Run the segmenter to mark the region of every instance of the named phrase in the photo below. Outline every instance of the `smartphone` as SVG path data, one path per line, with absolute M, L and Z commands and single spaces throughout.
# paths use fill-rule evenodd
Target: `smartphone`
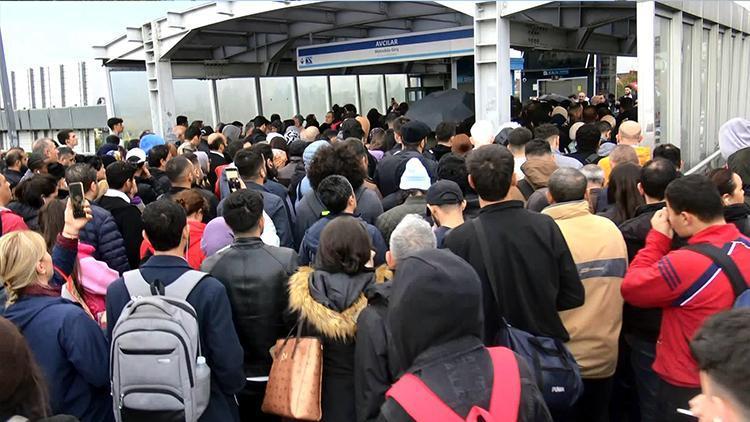
M 73 216 L 76 218 L 85 218 L 86 216 L 84 208 L 84 193 L 83 186 L 81 182 L 77 182 L 69 184 L 69 193 L 71 202 L 73 206 Z
M 232 193 L 236 191 L 241 189 L 240 183 L 238 177 L 238 170 L 235 168 L 226 168 L 226 174 L 230 191 Z

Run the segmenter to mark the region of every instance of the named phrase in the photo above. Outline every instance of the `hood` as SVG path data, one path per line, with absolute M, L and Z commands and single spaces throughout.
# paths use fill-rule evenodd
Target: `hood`
M 750 207 L 744 203 L 734 204 L 724 207 L 724 212 L 725 220 L 729 223 L 733 223 L 740 220 L 745 219 L 750 215 Z
M 561 220 L 583 216 L 590 215 L 589 208 L 589 203 L 585 199 L 580 201 L 576 201 L 564 202 L 551 205 L 542 210 L 542 213 L 550 216 L 555 220 Z
M 617 145 L 613 143 L 609 142 L 605 142 L 600 145 L 597 151 L 597 155 L 601 157 L 604 157 L 609 156 L 610 153 L 615 149 Z
M 750 148 L 742 148 L 728 157 L 727 164 L 729 169 L 736 173 L 741 177 L 744 189 L 750 185 Z M 750 196 L 748 190 L 746 188 L 745 190 L 746 197 Z
M 527 181 L 531 183 L 533 188 L 536 190 L 547 186 L 549 178 L 554 171 L 558 169 L 556 162 L 549 160 L 534 158 L 528 160 L 520 166 L 522 171 L 526 177 Z
M 386 322 L 386 326 L 392 340 L 388 345 L 388 354 L 393 357 L 395 365 L 395 374 L 400 374 L 407 370 L 421 353 L 430 348 L 467 336 L 481 338 L 483 327 L 481 285 L 478 275 L 469 264 L 447 250 L 433 249 L 418 252 L 399 263 L 400 267 L 409 269 L 409 271 L 397 271 L 393 283 Z
M 4 309 L 2 316 L 11 321 L 23 331 L 30 322 L 41 312 L 47 308 L 54 305 L 68 303 L 68 301 L 59 297 L 41 296 L 26 296 L 19 299 L 12 305 Z
M 229 142 L 231 142 L 239 140 L 241 129 L 235 126 L 230 124 L 231 125 L 226 125 L 222 130 L 222 134 L 227 138 Z
M 380 304 L 384 306 L 388 305 L 391 294 L 392 288 L 392 282 L 386 282 L 373 284 L 368 287 L 367 288 L 364 293 L 368 301 L 368 304 Z
M 750 146 L 750 120 L 737 117 L 729 120 L 720 127 L 719 132 L 719 146 L 722 157 L 726 160 L 735 152 L 739 150 Z
M 306 320 L 326 337 L 334 340 L 347 341 L 353 339 L 356 334 L 356 321 L 360 312 L 367 306 L 367 300 L 362 292 L 375 281 L 373 273 L 364 273 L 353 276 L 349 276 L 345 274 L 333 274 L 322 271 L 316 271 L 309 267 L 301 267 L 289 280 L 289 308 Z

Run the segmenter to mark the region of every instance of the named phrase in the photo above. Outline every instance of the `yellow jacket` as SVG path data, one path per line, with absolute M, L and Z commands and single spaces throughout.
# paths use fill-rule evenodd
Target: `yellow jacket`
M 639 164 L 642 166 L 651 159 L 651 151 L 650 147 L 646 146 L 633 146 L 639 161 Z M 605 181 L 608 181 L 610 174 L 612 170 L 611 161 L 609 156 L 608 156 L 601 159 L 598 164 L 604 171 L 605 177 Z
M 627 250 L 623 237 L 616 225 L 606 218 L 590 214 L 587 200 L 555 204 L 546 208 L 542 212 L 552 217 L 559 226 L 568 245 L 577 268 L 585 290 L 585 301 L 582 307 L 560 312 L 561 319 L 570 336 L 570 341 L 566 344 L 580 366 L 582 377 L 594 379 L 612 376 L 616 368 L 618 349 L 618 342 L 622 321 L 623 299 L 620 292 L 620 286 L 627 267 Z

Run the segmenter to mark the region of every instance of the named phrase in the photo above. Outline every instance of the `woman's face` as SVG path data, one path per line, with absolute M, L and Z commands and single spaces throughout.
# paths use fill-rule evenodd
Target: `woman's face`
M 325 117 L 325 122 L 330 125 L 331 124 L 333 123 L 333 114 L 331 113 L 327 113 Z
M 744 192 L 741 177 L 737 174 L 733 172 L 732 178 L 735 185 L 735 188 L 731 195 L 724 195 L 725 203 L 726 205 L 739 204 L 744 202 Z

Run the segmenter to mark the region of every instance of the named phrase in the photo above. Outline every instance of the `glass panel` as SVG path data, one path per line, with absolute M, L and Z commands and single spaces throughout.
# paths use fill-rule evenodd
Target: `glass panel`
M 217 80 L 217 91 L 220 121 L 227 123 L 238 121 L 245 123 L 257 115 L 255 85 L 254 78 L 233 78 Z
M 175 107 L 176 115 L 184 115 L 188 117 L 188 121 L 202 120 L 205 125 L 213 125 L 213 117 L 211 112 L 209 84 L 208 80 L 186 79 L 173 80 L 173 84 L 175 96 Z
M 669 76 L 670 29 L 671 21 L 668 19 L 656 16 L 654 35 L 655 59 L 654 65 L 655 69 L 655 144 L 660 143 L 662 139 L 669 140 L 668 125 L 669 120 L 668 109 Z
M 297 77 L 300 114 L 306 116 L 314 113 L 319 123 L 323 122 L 327 111 L 326 102 L 326 76 L 311 76 L 309 77 Z
M 294 113 L 293 108 L 293 81 L 291 77 L 274 77 L 272 78 L 261 78 L 260 82 L 262 97 L 263 114 L 268 118 L 273 114 L 279 114 L 282 120 L 287 119 L 291 119 Z
M 692 139 L 692 127 L 693 117 L 691 111 L 691 107 L 693 103 L 692 78 L 692 25 L 683 24 L 682 45 L 681 89 L 681 145 L 677 145 L 682 148 L 685 162 L 692 163 L 694 139 Z
M 388 101 L 390 106 L 391 99 L 395 99 L 399 103 L 404 102 L 406 98 L 405 90 L 406 88 L 406 75 L 402 74 L 391 74 L 386 76 L 386 86 Z
M 365 115 L 373 108 L 382 113 L 384 92 L 383 79 L 381 75 L 360 75 L 360 96 L 362 109 L 360 114 Z
M 699 126 L 699 147 L 700 155 L 699 160 L 705 159 L 707 155 L 706 146 L 707 120 L 707 109 L 708 93 L 709 89 L 707 80 L 708 76 L 708 48 L 710 37 L 710 29 L 703 29 L 702 34 L 700 59 L 700 103 Z
M 352 75 L 347 75 L 343 76 L 330 76 L 332 102 L 341 106 L 351 103 L 356 105 L 356 76 Z
M 112 101 L 114 114 L 124 120 L 125 132 L 123 138 L 128 139 L 137 138 L 143 130 L 150 130 L 152 126 L 150 104 L 148 93 L 146 71 L 111 71 Z

